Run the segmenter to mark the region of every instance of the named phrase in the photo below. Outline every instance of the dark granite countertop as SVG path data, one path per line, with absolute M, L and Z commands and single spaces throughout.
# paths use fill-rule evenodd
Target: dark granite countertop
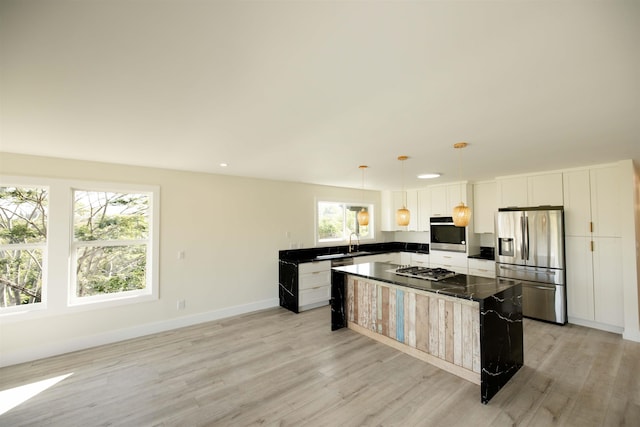
M 468 258 L 478 259 L 494 261 L 495 259 L 496 258 L 492 256 L 488 256 L 481 254 L 476 254 L 472 255 L 469 255 Z
M 458 298 L 478 301 L 482 301 L 496 294 L 519 284 L 519 282 L 461 274 L 457 274 L 456 276 L 438 281 L 433 281 L 397 275 L 388 271 L 395 269 L 398 265 L 376 262 L 340 267 L 334 267 L 333 270 L 349 274 L 392 284 L 441 294 Z
M 491 261 L 495 260 L 495 255 L 494 248 L 492 247 L 487 247 L 481 246 L 480 249 L 480 253 L 476 254 L 469 255 L 468 258 L 480 259 L 487 260 L 491 260 Z
M 356 250 L 349 252 L 348 246 L 344 245 L 339 246 L 289 250 L 283 250 L 279 251 L 279 260 L 284 261 L 293 262 L 297 263 L 340 259 L 380 254 L 394 252 L 404 252 L 429 253 L 429 244 L 396 242 L 388 242 L 384 243 L 360 244 Z

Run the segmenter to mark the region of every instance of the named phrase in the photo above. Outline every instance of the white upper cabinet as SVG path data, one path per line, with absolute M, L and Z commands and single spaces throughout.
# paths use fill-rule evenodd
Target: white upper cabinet
M 410 220 L 409 225 L 405 227 L 407 231 L 418 231 L 418 224 L 420 212 L 418 206 L 418 190 L 406 190 L 406 207 L 410 213 Z
M 620 223 L 618 213 L 620 208 L 619 177 L 619 168 L 615 165 L 602 167 L 564 172 L 565 234 L 571 236 L 621 237 Z
M 406 192 L 398 191 L 383 191 L 381 195 L 382 214 L 381 231 L 418 231 L 418 217 L 419 219 L 417 190 L 407 190 Z M 405 205 L 410 212 L 410 222 L 408 226 L 399 226 L 396 222 L 396 211 Z M 406 196 L 406 205 L 405 203 Z
M 430 198 L 431 202 L 431 206 L 430 216 L 450 216 L 452 207 L 447 209 L 447 193 L 446 186 L 435 186 L 431 187 L 431 193 Z
M 474 225 L 474 233 L 494 233 L 494 216 L 498 209 L 497 194 L 497 185 L 495 181 L 483 182 L 474 184 L 474 204 L 472 214 Z
M 498 202 L 500 207 L 523 207 L 528 206 L 527 194 L 528 190 L 527 181 L 527 177 L 516 177 L 514 178 L 505 178 L 497 180 L 498 194 L 499 199 Z
M 468 186 L 466 183 L 458 183 L 456 184 L 439 185 L 430 187 L 431 191 L 431 212 L 430 216 L 452 216 L 453 208 L 458 205 L 461 201 L 467 204 L 468 200 L 467 194 Z
M 600 237 L 621 237 L 619 210 L 620 212 L 620 173 L 617 165 L 604 168 L 595 168 L 590 170 L 591 196 L 591 213 L 593 224 L 593 235 Z
M 563 204 L 563 185 L 562 181 L 563 175 L 560 171 L 556 173 L 551 173 L 501 178 L 497 178 L 498 194 L 498 201 L 499 207 L 523 207 L 547 205 L 560 206 Z
M 408 227 L 399 226 L 396 222 L 396 211 L 404 205 L 404 193 L 400 191 L 383 191 L 381 195 L 381 215 L 382 213 L 381 231 L 406 231 Z M 412 216 L 415 212 L 411 212 Z
M 430 232 L 430 223 L 429 219 L 431 214 L 431 191 L 430 187 L 425 189 L 421 189 L 417 191 L 418 206 L 417 229 L 419 231 Z
M 381 192 L 381 221 L 380 225 L 381 231 L 394 231 L 395 229 L 394 222 L 395 224 L 395 215 L 393 209 L 393 192 L 386 190 Z
M 570 236 L 590 236 L 591 208 L 590 173 L 587 168 L 583 170 L 564 172 L 563 182 L 564 188 L 564 209 L 565 235 Z
M 528 191 L 528 202 L 529 206 L 539 206 L 544 205 L 559 206 L 563 206 L 563 189 L 562 172 L 552 173 L 529 176 L 527 177 Z

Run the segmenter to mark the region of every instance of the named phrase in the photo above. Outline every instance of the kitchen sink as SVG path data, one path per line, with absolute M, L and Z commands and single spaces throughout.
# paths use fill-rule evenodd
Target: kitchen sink
M 323 260 L 330 259 L 339 258 L 347 256 L 347 254 L 341 253 L 337 254 L 333 254 L 321 255 L 316 256 L 316 259 Z
M 370 252 L 364 251 L 355 251 L 357 252 L 344 253 L 332 254 L 320 255 L 316 256 L 316 259 L 321 260 L 325 260 L 339 258 L 364 255 L 370 254 Z

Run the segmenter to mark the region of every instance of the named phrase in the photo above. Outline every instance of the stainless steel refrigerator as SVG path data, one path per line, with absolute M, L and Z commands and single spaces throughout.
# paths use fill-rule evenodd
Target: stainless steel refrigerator
M 564 242 L 564 216 L 562 207 L 531 207 L 529 208 L 509 208 L 499 209 L 495 216 L 496 256 L 496 274 L 498 278 L 517 280 L 522 282 L 523 316 L 561 324 L 567 323 Z

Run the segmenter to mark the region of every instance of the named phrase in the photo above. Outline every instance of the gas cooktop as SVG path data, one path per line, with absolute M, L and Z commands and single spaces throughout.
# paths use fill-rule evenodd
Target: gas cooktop
M 434 281 L 438 281 L 447 278 L 455 276 L 456 274 L 455 272 L 442 268 L 433 268 L 414 266 L 406 266 L 404 267 L 400 267 L 392 271 L 396 274 L 409 277 L 424 279 Z

